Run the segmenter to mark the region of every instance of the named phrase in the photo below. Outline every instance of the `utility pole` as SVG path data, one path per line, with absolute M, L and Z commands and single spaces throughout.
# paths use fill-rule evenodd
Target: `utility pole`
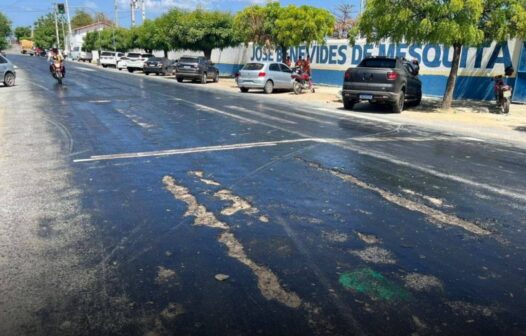
M 55 23 L 56 33 L 56 38 L 57 48 L 60 48 L 60 41 L 59 32 L 58 23 L 57 4 L 55 3 L 53 4 L 54 8 Z
M 118 27 L 119 25 L 118 22 L 118 0 L 114 0 L 114 23 L 115 27 L 119 28 Z
M 137 0 L 131 0 L 131 26 L 134 27 L 136 23 L 136 16 Z
M 71 44 L 72 36 L 73 38 L 71 23 L 69 8 L 68 0 L 65 0 L 65 8 L 68 26 L 68 54 L 70 53 L 72 48 Z
M 143 24 L 146 19 L 146 1 L 144 0 L 141 1 L 142 18 L 142 20 Z

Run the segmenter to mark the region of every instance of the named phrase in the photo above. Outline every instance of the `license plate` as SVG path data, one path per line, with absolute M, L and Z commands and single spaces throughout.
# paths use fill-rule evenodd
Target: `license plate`
M 192 66 L 184 66 L 185 69 L 192 69 Z
M 504 91 L 503 93 L 503 97 L 507 98 L 511 97 L 511 92 L 509 91 Z
M 359 96 L 361 100 L 362 99 L 365 100 L 369 100 L 373 99 L 373 95 L 367 95 L 363 94 Z

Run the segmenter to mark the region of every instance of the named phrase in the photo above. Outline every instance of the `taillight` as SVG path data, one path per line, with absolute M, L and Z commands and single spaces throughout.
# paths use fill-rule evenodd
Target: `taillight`
M 345 72 L 344 78 L 346 81 L 351 80 L 351 72 L 347 71 L 348 72 Z
M 387 75 L 387 80 L 396 80 L 398 77 L 398 73 L 396 72 L 388 72 Z
M 266 73 L 264 72 L 259 72 L 258 77 L 265 77 L 266 75 Z

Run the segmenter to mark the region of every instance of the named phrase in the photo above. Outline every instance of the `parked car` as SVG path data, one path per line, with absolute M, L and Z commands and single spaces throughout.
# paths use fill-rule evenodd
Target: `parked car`
M 127 63 L 126 61 L 128 71 L 133 72 L 137 70 L 143 70 L 144 64 L 147 60 L 153 57 L 154 57 L 154 55 L 147 53 L 141 53 L 143 54 L 135 53 L 128 53 L 127 56 Z
M 151 73 L 155 73 L 156 75 L 160 74 L 164 76 L 173 73 L 174 69 L 174 64 L 175 62 L 166 58 L 152 57 L 147 60 L 144 65 L 143 71 L 147 76 Z
M 5 86 L 10 87 L 15 85 L 16 76 L 16 72 L 15 67 L 7 58 L 1 55 L 0 56 L 0 81 L 4 83 Z
M 254 63 L 246 63 L 236 76 L 236 82 L 241 91 L 245 93 L 252 89 L 264 90 L 265 93 L 270 94 L 276 89 L 285 90 L 293 90 L 294 79 L 292 78 L 293 72 L 286 64 L 275 62 L 254 62 Z
M 117 63 L 116 68 L 120 71 L 127 68 L 128 57 L 126 56 L 122 56 Z
M 179 59 L 175 68 L 176 70 L 176 78 L 178 82 L 182 82 L 186 79 L 191 79 L 194 81 L 198 80 L 205 85 L 209 79 L 212 79 L 214 83 L 219 81 L 219 70 L 215 67 L 213 63 L 204 57 L 183 56 Z
M 103 51 L 100 55 L 100 64 L 105 68 L 109 66 L 111 66 L 116 67 L 117 63 L 125 54 L 121 52 Z
M 419 69 L 417 62 L 413 63 L 401 58 L 377 57 L 370 57 L 365 59 L 355 68 L 349 68 L 345 73 L 342 93 L 344 106 L 345 109 L 352 109 L 357 102 L 364 101 L 368 101 L 373 104 L 378 103 L 389 104 L 395 113 L 400 113 L 404 108 L 406 102 L 411 102 L 416 105 L 420 104 L 422 97 L 422 84 L 418 77 Z

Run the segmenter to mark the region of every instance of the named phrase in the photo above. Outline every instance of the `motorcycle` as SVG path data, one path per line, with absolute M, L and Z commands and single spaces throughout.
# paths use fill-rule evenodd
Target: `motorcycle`
M 64 75 L 63 72 L 63 66 L 61 62 L 53 62 L 52 67 L 52 74 L 55 79 L 57 79 L 59 85 L 62 85 Z
M 497 105 L 499 109 L 499 113 L 508 114 L 510 108 L 512 93 L 512 87 L 506 83 L 507 77 L 512 75 L 514 71 L 512 66 L 508 66 L 505 70 L 505 76 L 499 75 L 494 77 L 495 84 L 494 85 L 494 91 Z
M 294 93 L 298 95 L 302 93 L 303 91 L 304 90 L 308 90 L 309 88 L 313 94 L 315 91 L 310 82 L 310 76 L 306 73 L 303 72 L 301 68 L 297 67 L 296 67 L 292 69 L 293 73 L 290 77 L 294 80 L 293 85 L 293 89 Z

